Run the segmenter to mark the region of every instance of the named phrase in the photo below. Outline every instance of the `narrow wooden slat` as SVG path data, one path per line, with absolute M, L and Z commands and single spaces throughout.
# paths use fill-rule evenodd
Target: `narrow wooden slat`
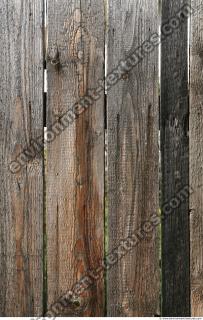
M 193 317 L 198 317 L 203 316 L 203 188 L 203 169 L 202 165 L 203 161 L 203 59 L 203 8 L 202 1 L 198 0 L 192 0 L 191 4 L 194 11 L 191 22 L 191 39 L 190 52 L 191 56 L 190 61 L 190 183 L 194 191 L 190 197 L 190 210 L 191 218 L 190 222 L 191 232 L 191 312 Z
M 43 135 L 43 10 L 43 1 L 24 0 L 14 1 L 2 0 L 0 4 L 0 53 L 1 57 L 0 70 L 0 144 L 1 148 L 0 165 L 1 198 L 0 203 L 0 310 L 0 316 L 41 316 L 43 312 L 43 211 L 43 158 L 39 156 L 33 161 L 20 168 L 20 164 L 16 162 L 10 166 L 11 161 L 16 161 L 16 157 L 21 153 L 23 149 L 31 145 L 31 140 Z
M 48 145 L 47 164 L 47 256 L 48 310 L 54 311 L 50 308 L 59 298 L 73 287 L 75 283 L 85 276 L 86 272 L 99 266 L 104 258 L 104 227 L 104 98 L 104 94 L 102 90 L 100 99 L 91 105 L 74 121 Z M 97 87 L 97 81 L 104 78 L 104 6 L 103 1 L 81 0 L 83 1 L 49 0 L 48 5 L 48 104 L 47 108 L 48 118 L 47 130 L 65 113 L 80 99 L 88 93 L 91 94 Z M 79 308 L 78 315 L 102 316 L 104 312 L 104 289 L 103 280 L 94 281 L 92 286 L 83 293 L 82 297 L 78 297 Z M 66 307 L 60 310 L 61 315 L 74 315 L 73 309 Z
M 158 52 L 157 47 L 146 45 L 145 52 L 149 51 L 142 60 L 130 73 L 126 72 L 131 63 L 120 65 L 121 69 L 125 70 L 120 81 L 107 93 L 108 151 L 108 213 L 109 254 L 113 253 L 109 258 L 111 267 L 108 271 L 107 294 L 107 310 L 108 316 L 153 316 L 159 313 L 159 265 L 157 227 L 145 233 L 143 237 L 139 235 L 141 241 L 134 247 L 118 262 L 114 262 L 121 253 L 125 251 L 124 247 L 130 247 L 132 241 L 136 242 L 132 235 L 136 234 L 135 230 L 140 229 L 153 213 L 158 213 L 158 164 L 159 160 L 158 141 Z M 153 33 L 158 31 L 158 2 L 145 0 L 139 1 L 124 1 L 110 0 L 109 5 L 108 58 L 108 73 L 118 66 L 120 60 L 124 60 L 132 55 L 138 47 L 142 45 Z M 107 77 L 107 85 L 115 82 L 116 75 Z M 139 56 L 145 51 L 140 49 L 135 55 Z M 114 249 L 120 244 L 119 253 Z M 129 241 L 120 243 L 129 236 Z M 131 61 L 137 61 L 134 55 Z
M 161 76 L 161 145 L 162 167 L 162 215 L 167 214 L 164 210 L 164 204 L 170 204 L 170 200 L 177 196 L 178 192 L 189 184 L 189 165 L 188 161 L 189 157 L 188 122 L 189 117 L 188 112 L 188 44 L 187 40 L 188 34 L 188 23 L 182 14 L 180 26 L 175 31 L 173 27 L 165 28 L 166 32 L 172 30 L 172 34 L 167 37 L 162 43 Z M 163 316 L 190 316 L 189 255 L 189 201 L 187 196 L 178 206 L 174 205 L 174 210 L 163 220 L 162 231 L 162 310 Z M 176 15 L 183 5 L 188 2 L 184 0 L 172 0 L 174 1 L 162 0 L 162 25 Z M 175 25 L 174 19 L 172 25 Z

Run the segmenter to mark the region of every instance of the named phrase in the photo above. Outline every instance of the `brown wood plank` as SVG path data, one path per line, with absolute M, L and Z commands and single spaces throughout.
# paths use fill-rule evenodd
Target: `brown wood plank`
M 115 260 L 118 255 L 114 250 L 117 246 L 121 245 L 121 251 L 125 251 L 120 241 L 132 236 L 136 230 L 143 226 L 153 213 L 158 213 L 158 165 L 159 161 L 158 138 L 158 53 L 157 46 L 148 46 L 152 52 L 146 53 L 142 61 L 130 72 L 123 72 L 122 78 L 107 94 L 108 149 L 108 207 L 109 217 L 108 222 L 109 246 L 108 251 L 114 254 L 108 258 Z M 107 295 L 107 310 L 108 316 L 153 316 L 159 313 L 159 288 L 160 282 L 159 273 L 158 236 L 157 227 L 143 235 L 143 239 L 123 257 L 108 270 Z M 125 1 L 109 0 L 108 58 L 108 74 L 117 66 L 120 60 L 124 60 L 133 54 L 137 48 L 143 44 L 153 33 L 158 31 L 158 2 L 145 0 L 139 1 Z M 114 81 L 112 75 L 107 81 L 107 85 Z M 131 241 L 125 243 L 129 247 Z M 136 61 L 134 56 L 131 61 Z M 126 66 L 121 67 L 123 71 Z
M 25 164 L 20 171 L 20 164 L 15 162 L 9 169 L 11 161 L 16 161 L 16 157 L 21 153 L 23 149 L 31 145 L 31 140 L 43 134 L 43 11 L 43 1 L 24 0 L 14 1 L 1 0 L 0 5 L 0 53 L 1 57 L 0 72 L 0 144 L 1 148 L 0 155 L 0 180 L 1 184 L 0 209 L 0 282 L 1 286 L 0 295 L 0 316 L 41 316 L 43 312 L 43 157 L 38 155 L 35 160 Z M 10 168 L 18 173 L 11 173 Z
M 191 232 L 190 230 L 191 238 L 191 312 L 193 317 L 198 317 L 203 316 L 203 195 L 203 170 L 202 166 L 203 160 L 203 59 L 203 8 L 202 1 L 198 0 L 192 0 L 191 4 L 194 11 L 191 22 L 190 67 L 190 183 L 194 191 L 190 197 L 190 224 Z
M 182 189 L 189 184 L 189 154 L 188 121 L 189 119 L 188 110 L 188 44 L 187 40 L 188 34 L 188 26 L 187 19 L 181 19 L 182 22 L 176 30 L 172 28 L 172 34 L 167 37 L 162 43 L 161 80 L 161 145 L 162 167 L 162 214 L 165 215 L 164 204 L 169 203 L 178 193 Z M 178 206 L 174 206 L 174 211 L 163 220 L 162 229 L 162 316 L 190 316 L 190 296 L 189 267 L 189 200 L 187 196 Z M 174 1 L 162 0 L 162 25 L 176 15 L 183 5 L 188 2 L 184 0 L 172 0 Z
M 81 112 L 77 120 L 73 121 L 52 143 L 48 143 L 47 166 L 47 226 L 48 308 L 70 289 L 85 275 L 87 271 L 96 268 L 104 257 L 104 148 L 104 93 L 102 90 L 100 99 L 89 106 L 85 112 Z M 62 0 L 58 1 L 50 0 L 48 4 L 48 103 L 47 107 L 48 119 L 48 130 L 55 121 L 62 122 L 61 117 L 80 99 L 92 90 L 97 88 L 97 81 L 104 78 L 104 6 L 103 1 L 81 0 L 70 1 Z M 93 283 L 91 288 L 85 291 L 82 296 L 78 298 L 80 304 L 78 315 L 100 316 L 104 315 L 104 289 L 103 278 Z M 61 310 L 60 315 L 74 315 L 70 306 Z

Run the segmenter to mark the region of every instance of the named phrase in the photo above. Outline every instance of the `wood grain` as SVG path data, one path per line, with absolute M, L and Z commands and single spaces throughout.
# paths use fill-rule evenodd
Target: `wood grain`
M 202 2 L 192 0 L 191 4 L 194 11 L 191 22 L 190 68 L 190 183 L 194 191 L 190 197 L 190 206 L 191 250 L 191 312 L 193 317 L 198 317 L 203 316 L 203 195 L 202 197 L 203 189 L 203 169 L 202 165 L 203 161 L 203 59 L 203 9 Z
M 108 161 L 108 210 L 109 216 L 108 221 L 109 253 L 118 246 L 120 241 L 128 237 L 146 221 L 148 220 L 151 214 L 158 212 L 158 165 L 159 161 L 158 140 L 158 51 L 156 46 L 152 53 L 146 55 L 144 59 L 130 72 L 124 73 L 121 80 L 107 93 Z M 142 241 L 108 271 L 107 294 L 107 316 L 153 316 L 159 313 L 159 266 L 157 229 L 143 237 Z M 108 74 L 116 67 L 120 60 L 124 60 L 128 57 L 149 38 L 152 33 L 158 31 L 158 1 L 150 1 L 150 6 L 147 0 L 137 1 L 124 1 L 110 0 L 108 10 L 109 14 L 108 47 Z
M 43 184 L 43 159 L 38 155 L 35 160 L 26 165 L 16 174 L 11 173 L 9 167 L 10 162 L 15 160 L 19 153 L 25 148 L 30 146 L 32 140 L 43 134 L 43 10 L 43 1 L 29 1 L 25 0 L 13 1 L 2 0 L 0 4 L 0 52 L 1 56 L 0 71 L 0 144 L 1 148 L 0 165 L 1 198 L 0 203 L 0 281 L 1 285 L 0 296 L 0 316 L 41 316 L 43 312 Z
M 72 289 L 73 285 L 85 275 L 88 270 L 98 267 L 104 257 L 104 124 L 104 92 L 99 100 L 92 105 L 60 135 L 48 146 L 47 167 L 47 242 L 48 290 L 48 309 L 63 294 Z M 48 99 L 47 109 L 48 119 L 47 127 L 49 128 L 56 121 L 74 104 L 91 90 L 96 89 L 97 81 L 104 78 L 104 6 L 103 1 L 81 0 L 68 1 L 62 0 L 58 1 L 50 0 L 48 4 Z M 93 286 L 80 297 L 79 302 L 86 307 L 80 309 L 80 316 L 102 316 L 104 312 L 104 288 L 103 279 L 94 282 Z M 59 63 L 54 66 L 49 62 L 54 56 Z M 69 310 L 65 308 L 61 315 L 71 315 Z
M 161 146 L 162 168 L 162 206 L 167 203 L 182 189 L 189 184 L 189 154 L 188 121 L 189 119 L 188 108 L 188 44 L 187 40 L 188 34 L 188 24 L 186 18 L 185 22 L 181 23 L 178 29 L 165 39 L 162 43 L 161 82 Z M 188 198 L 178 206 L 174 208 L 173 213 L 166 218 L 163 222 L 162 229 L 162 310 L 163 316 L 190 316 L 190 295 L 189 266 L 189 200 Z M 183 0 L 174 0 L 174 1 L 162 0 L 162 24 L 174 16 L 187 1 Z

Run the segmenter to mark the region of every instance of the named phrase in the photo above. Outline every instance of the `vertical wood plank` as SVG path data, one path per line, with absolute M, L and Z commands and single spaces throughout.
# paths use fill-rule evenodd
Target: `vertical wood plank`
M 190 183 L 194 191 L 194 192 L 190 197 L 190 203 L 191 251 L 191 312 L 193 317 L 203 316 L 203 199 L 202 195 L 203 177 L 203 170 L 202 166 L 203 160 L 203 59 L 203 10 L 202 1 L 198 0 L 192 0 L 191 4 L 194 11 L 191 22 L 190 67 Z
M 48 145 L 47 164 L 47 225 L 48 309 L 64 294 L 73 288 L 74 284 L 87 274 L 85 273 L 99 266 L 104 257 L 104 137 L 104 89 L 99 100 L 94 102 L 74 121 Z M 58 1 L 50 0 L 48 4 L 48 104 L 47 108 L 48 118 L 47 126 L 49 130 L 55 121 L 62 123 L 62 115 L 67 112 L 76 102 L 87 94 L 91 95 L 97 87 L 97 81 L 104 78 L 104 1 L 78 0 L 70 1 L 62 0 Z M 79 299 L 79 316 L 102 316 L 104 312 L 104 289 L 103 278 L 93 284 Z M 61 315 L 75 315 L 70 306 L 61 310 Z M 55 65 L 51 64 L 59 62 Z
M 0 316 L 41 316 L 43 312 L 43 183 L 43 158 L 39 155 L 32 161 L 26 164 L 20 169 L 20 164 L 15 162 L 10 166 L 11 161 L 16 161 L 16 157 L 26 148 L 30 146 L 32 140 L 43 134 L 43 11 L 43 1 L 23 0 L 15 1 L 2 0 L 0 4 L 0 53 L 1 57 L 0 72 L 0 144 L 1 148 L 0 165 L 1 198 L 0 203 L 0 281 L 1 285 L 0 296 Z M 14 171 L 18 173 L 11 173 L 10 168 Z
M 172 33 L 162 43 L 161 74 L 161 145 L 162 167 L 162 213 L 164 216 L 164 204 L 169 203 L 177 194 L 181 190 L 189 184 L 189 153 L 188 122 L 189 118 L 188 111 L 188 44 L 187 40 L 188 34 L 188 23 L 186 18 L 175 31 L 171 27 Z M 175 206 L 173 212 L 163 220 L 162 229 L 162 310 L 163 316 L 190 316 L 189 250 L 189 201 L 188 197 L 179 206 Z M 172 0 L 174 1 L 162 0 L 162 25 L 176 15 L 183 5 L 188 2 L 184 0 Z
M 158 141 L 158 53 L 157 46 L 148 45 L 148 49 L 152 53 L 145 53 L 145 57 L 132 71 L 128 72 L 131 63 L 135 63 L 140 53 L 133 54 L 153 33 L 158 31 L 158 1 L 145 1 L 109 0 L 108 61 L 108 74 L 115 70 L 121 59 L 123 62 L 120 70 L 124 70 L 122 78 L 107 94 L 108 149 L 108 183 L 109 229 L 109 254 L 113 253 L 110 259 L 118 257 L 115 248 L 121 244 L 120 251 L 125 251 L 121 241 L 133 235 L 135 231 L 145 224 L 152 214 L 158 212 L 158 164 L 159 160 Z M 150 231 L 146 232 L 138 244 L 108 270 L 107 296 L 107 310 L 108 316 L 153 316 L 159 313 L 159 267 L 157 227 Z M 116 71 L 114 75 L 107 78 L 107 85 L 115 81 Z M 124 61 L 127 57 L 131 57 L 125 65 Z M 130 241 L 124 244 L 130 247 Z

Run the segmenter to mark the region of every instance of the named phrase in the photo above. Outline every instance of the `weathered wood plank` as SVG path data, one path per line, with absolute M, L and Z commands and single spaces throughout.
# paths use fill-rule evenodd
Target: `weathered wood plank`
M 0 4 L 0 53 L 1 57 L 0 72 L 0 144 L 1 148 L 0 165 L 1 198 L 0 203 L 0 281 L 1 285 L 0 296 L 0 316 L 41 316 L 43 312 L 43 205 L 43 158 L 39 156 L 34 160 L 20 169 L 20 164 L 15 162 L 11 167 L 16 173 L 11 173 L 9 165 L 22 151 L 26 147 L 30 146 L 32 140 L 43 134 L 43 9 L 43 1 L 24 0 L 14 1 L 2 0 Z
M 194 11 L 191 22 L 190 68 L 190 183 L 194 191 L 190 197 L 190 207 L 191 247 L 191 312 L 193 317 L 203 316 L 203 195 L 202 197 L 203 191 L 202 189 L 203 185 L 203 169 L 202 165 L 203 161 L 203 59 L 203 10 L 202 1 L 198 0 L 192 0 L 191 4 Z
M 145 223 L 153 213 L 158 213 L 158 164 L 159 160 L 158 141 L 158 53 L 157 46 L 147 44 L 142 52 L 145 50 L 145 57 L 132 71 L 128 73 L 130 62 L 120 65 L 120 70 L 124 71 L 121 80 L 107 93 L 108 151 L 108 190 L 109 224 L 109 254 L 120 244 L 121 240 L 130 237 L 131 241 L 124 243 L 128 248 L 132 240 L 131 235 Z M 153 316 L 159 313 L 159 266 L 157 229 L 152 227 L 153 231 L 146 232 L 140 242 L 126 255 L 108 271 L 107 310 L 108 316 Z M 153 33 L 158 31 L 158 1 L 143 1 L 109 0 L 108 60 L 108 74 L 117 66 L 120 60 L 124 60 L 132 55 L 138 47 L 142 45 Z M 107 80 L 107 85 L 115 81 L 116 73 Z M 131 59 L 132 63 L 136 61 L 140 53 L 137 52 Z M 112 257 L 116 260 L 118 254 L 114 253 Z M 125 250 L 122 243 L 120 250 Z
M 48 143 L 47 168 L 47 227 L 48 305 L 48 309 L 62 295 L 72 288 L 77 281 L 89 270 L 97 267 L 104 257 L 104 222 L 104 92 L 101 92 L 101 98 L 88 107 L 86 111 L 81 113 L 78 118 L 69 125 L 52 143 Z M 62 0 L 58 1 L 50 0 L 48 4 L 48 104 L 47 108 L 48 118 L 48 128 L 64 114 L 74 104 L 91 90 L 96 89 L 97 81 L 104 78 L 104 6 L 103 1 L 84 0 L 80 1 Z M 102 316 L 104 312 L 104 287 L 102 279 L 95 282 L 91 288 L 85 291 L 80 302 L 79 315 Z M 73 315 L 71 309 L 65 308 L 61 311 L 61 315 Z
M 189 184 L 189 153 L 188 122 L 189 118 L 188 111 L 188 46 L 187 38 L 188 36 L 188 23 L 183 14 L 181 20 L 180 26 L 174 30 L 174 27 L 169 27 L 166 31 L 172 30 L 172 32 L 162 43 L 161 76 L 161 145 L 162 167 L 162 213 L 164 216 L 164 204 L 167 203 L 176 196 L 179 191 Z M 190 316 L 189 253 L 189 200 L 187 196 L 185 201 L 181 202 L 178 206 L 174 206 L 173 212 L 164 219 L 162 226 L 162 308 L 163 316 Z M 182 6 L 188 2 L 184 0 L 172 0 L 174 1 L 162 0 L 162 25 L 173 17 L 175 17 Z M 170 25 L 174 26 L 175 18 Z

